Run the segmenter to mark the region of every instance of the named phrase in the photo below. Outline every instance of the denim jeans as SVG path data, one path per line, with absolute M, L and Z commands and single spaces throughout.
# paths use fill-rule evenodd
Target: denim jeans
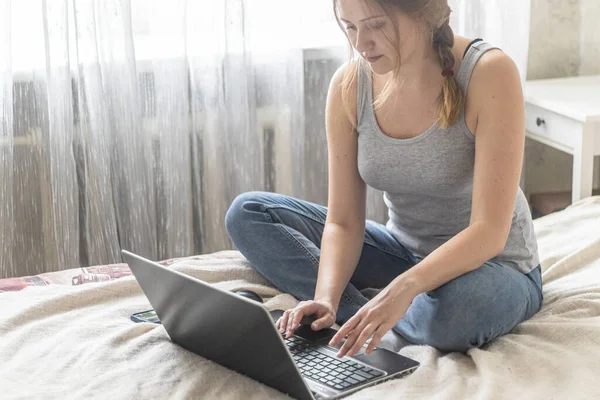
M 498 337 L 509 332 L 519 323 L 530 318 L 539 311 L 543 300 L 540 265 L 527 275 L 504 262 L 491 259 L 479 268 L 458 277 L 434 290 L 416 296 L 404 317 L 392 329 L 410 343 L 430 345 L 442 351 L 465 351 L 473 347 L 480 347 Z M 255 269 L 276 287 L 300 300 L 313 300 L 315 291 L 320 254 L 320 245 L 327 212 L 327 207 L 280 194 L 267 192 L 248 192 L 240 195 L 233 201 L 225 217 L 226 228 L 233 243 Z M 342 325 L 370 300 L 360 292 L 367 288 L 381 289 L 421 260 L 409 251 L 393 237 L 384 225 L 367 219 L 363 249 L 357 267 L 340 299 L 336 322 Z

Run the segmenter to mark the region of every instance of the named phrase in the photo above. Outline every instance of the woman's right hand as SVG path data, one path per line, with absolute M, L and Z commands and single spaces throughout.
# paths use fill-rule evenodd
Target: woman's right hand
M 304 316 L 308 316 L 315 315 L 315 320 L 311 325 L 312 330 L 315 331 L 333 326 L 336 320 L 336 311 L 332 303 L 324 300 L 310 300 L 300 302 L 295 308 L 287 310 L 277 321 L 276 326 L 280 333 L 286 332 L 286 338 L 291 337 L 300 324 L 300 322 Z

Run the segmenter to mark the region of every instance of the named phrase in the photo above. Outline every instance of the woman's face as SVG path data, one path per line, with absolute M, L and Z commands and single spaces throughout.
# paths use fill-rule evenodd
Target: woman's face
M 374 1 L 362 0 L 337 0 L 339 5 L 339 17 L 352 45 L 360 54 L 366 60 L 370 63 L 373 72 L 382 76 L 393 70 L 398 58 L 398 46 L 401 50 L 403 63 L 408 61 L 417 49 L 420 27 L 416 21 L 399 11 L 395 11 L 389 17 L 384 10 Z M 399 39 L 397 36 L 391 18 L 395 18 L 399 31 Z M 392 44 L 386 37 L 392 38 Z

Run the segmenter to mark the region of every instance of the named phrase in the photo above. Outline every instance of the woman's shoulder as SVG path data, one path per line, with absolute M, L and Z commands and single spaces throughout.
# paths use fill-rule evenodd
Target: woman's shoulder
M 334 107 L 338 107 L 344 109 L 351 114 L 347 116 L 352 120 L 356 121 L 357 110 L 358 78 L 360 66 L 358 60 L 349 60 L 340 65 L 334 73 L 331 79 L 329 87 L 328 100 Z
M 494 92 L 501 91 L 505 88 L 509 88 L 520 87 L 521 83 L 520 73 L 516 64 L 512 58 L 500 49 L 495 48 L 487 51 L 479 58 L 473 69 L 470 79 L 467 92 L 468 96 L 475 99 L 476 103 L 485 104 L 479 101 L 490 96 Z
M 516 64 L 510 56 L 498 49 L 491 49 L 482 54 L 474 66 L 467 88 L 467 107 L 469 103 L 472 105 L 477 127 L 481 118 L 494 119 L 503 118 L 497 113 L 503 113 L 506 109 L 506 105 L 513 104 L 523 104 L 523 98 L 520 73 Z
M 472 72 L 470 86 L 475 85 L 485 85 L 492 83 L 492 81 L 510 79 L 514 78 L 515 73 L 519 75 L 518 69 L 513 59 L 499 48 L 491 48 L 481 55 L 474 67 Z
M 330 90 L 344 90 L 351 91 L 355 94 L 357 93 L 358 83 L 358 77 L 360 65 L 358 60 L 348 60 L 340 65 L 334 73 L 331 79 L 330 86 Z

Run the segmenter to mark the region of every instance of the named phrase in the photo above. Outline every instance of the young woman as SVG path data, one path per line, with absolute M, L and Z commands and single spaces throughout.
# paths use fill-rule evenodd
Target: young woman
M 237 197 L 225 217 L 226 227 L 235 247 L 275 286 L 301 300 L 297 307 L 287 311 L 276 324 L 289 338 L 305 315 L 316 316 L 311 329 L 318 330 L 338 323 L 342 326 L 330 344 L 335 345 L 346 339 L 337 356 L 355 355 L 370 337 L 369 354 L 391 328 L 411 343 L 434 346 L 442 351 L 462 351 L 481 346 L 506 333 L 539 311 L 543 300 L 537 245 L 528 204 L 519 186 L 525 136 L 523 96 L 517 67 L 505 53 L 485 42 L 454 35 L 448 23 L 451 11 L 446 0 L 336 0 L 333 5 L 339 22 L 359 57 L 346 63 L 334 74 L 329 88 L 326 112 L 329 178 L 328 208 L 276 193 L 248 192 Z M 386 226 L 364 218 L 366 185 L 384 191 L 384 200 L 390 211 Z M 367 287 L 383 289 L 370 301 L 359 292 Z

